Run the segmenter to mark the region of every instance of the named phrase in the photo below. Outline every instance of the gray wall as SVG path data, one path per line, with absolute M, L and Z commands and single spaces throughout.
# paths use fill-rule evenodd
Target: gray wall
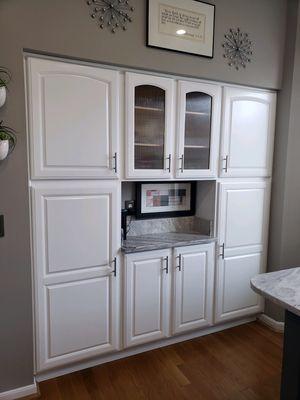
M 277 129 L 276 136 L 271 214 L 270 236 L 268 264 L 269 271 L 275 271 L 284 267 L 291 267 L 300 266 L 300 214 L 299 210 L 300 200 L 299 158 L 300 148 L 300 33 L 300 10 L 297 0 L 290 0 L 288 5 L 287 20 L 286 50 L 284 67 L 282 91 L 278 95 Z M 278 320 L 283 320 L 283 310 L 267 302 L 266 312 L 272 317 Z
M 32 328 L 29 223 L 25 121 L 24 83 L 23 76 L 23 53 L 24 48 L 78 58 L 206 78 L 277 89 L 281 86 L 282 60 L 284 41 L 286 0 L 215 0 L 216 12 L 215 56 L 213 60 L 187 55 L 162 51 L 145 47 L 146 0 L 131 0 L 136 8 L 134 20 L 126 33 L 121 32 L 114 35 L 106 31 L 100 31 L 94 21 L 90 19 L 85 0 L 0 0 L 0 35 L 1 39 L 0 64 L 9 67 L 14 76 L 6 106 L 0 110 L 0 118 L 19 131 L 19 142 L 15 151 L 8 161 L 0 164 L 0 213 L 4 213 L 6 224 L 6 237 L 0 240 L 0 314 L 1 318 L 0 339 L 0 392 L 31 383 L 33 366 L 32 355 Z M 223 60 L 221 44 L 224 34 L 229 28 L 238 26 L 249 32 L 255 44 L 254 62 L 244 71 L 237 72 L 229 68 Z

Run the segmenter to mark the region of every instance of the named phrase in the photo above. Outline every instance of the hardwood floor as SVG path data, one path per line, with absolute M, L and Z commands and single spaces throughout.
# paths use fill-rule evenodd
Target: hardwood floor
M 273 332 L 259 323 L 255 322 L 228 330 L 131 357 L 40 383 L 40 399 L 47 400 L 173 400 L 179 399 L 198 400 L 278 400 L 280 387 L 282 346 L 283 336 Z

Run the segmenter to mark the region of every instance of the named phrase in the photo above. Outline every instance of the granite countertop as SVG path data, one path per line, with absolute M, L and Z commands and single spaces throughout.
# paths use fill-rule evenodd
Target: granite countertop
M 122 251 L 127 254 L 132 253 L 155 250 L 171 248 L 185 246 L 201 244 L 215 242 L 217 238 L 213 238 L 209 236 L 193 233 L 162 233 L 158 234 L 152 234 L 136 236 L 127 237 L 127 240 L 122 242 Z
M 294 268 L 290 269 L 287 269 L 276 272 L 262 274 L 251 279 L 251 288 L 259 294 L 297 315 L 300 316 L 300 268 Z

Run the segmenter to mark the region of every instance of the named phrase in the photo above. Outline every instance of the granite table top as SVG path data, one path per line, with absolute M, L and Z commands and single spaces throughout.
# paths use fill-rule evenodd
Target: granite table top
M 270 273 L 261 274 L 251 279 L 251 286 L 257 293 L 283 307 L 296 315 L 300 316 L 300 268 L 292 268 Z
M 159 234 L 152 234 L 136 236 L 127 237 L 127 240 L 122 242 L 122 250 L 125 254 L 132 253 L 155 250 L 171 248 L 185 246 L 201 244 L 215 242 L 216 238 L 208 236 L 195 233 L 161 233 Z

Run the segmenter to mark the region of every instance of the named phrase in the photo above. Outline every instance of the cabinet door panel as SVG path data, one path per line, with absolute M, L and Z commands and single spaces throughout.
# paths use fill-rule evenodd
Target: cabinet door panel
M 263 310 L 262 309 L 263 303 L 261 297 L 254 292 L 250 286 L 250 279 L 262 272 L 264 262 L 262 253 L 255 253 L 239 256 L 227 257 L 223 260 L 220 258 L 217 273 L 217 285 L 216 318 L 217 322 L 224 321 L 257 313 Z
M 218 259 L 216 294 L 216 321 L 219 322 L 258 313 L 262 310 L 262 302 L 260 296 L 256 295 L 250 287 L 250 279 L 257 274 L 264 271 L 266 267 L 267 242 L 269 215 L 270 191 L 270 181 L 262 181 L 220 183 L 219 213 L 219 235 L 220 255 Z
M 180 81 L 178 85 L 178 99 L 179 111 L 178 116 L 176 177 L 183 178 L 211 177 L 217 175 L 217 160 L 219 148 L 220 115 L 221 101 L 221 87 L 214 85 L 191 82 Z
M 38 372 L 65 365 L 119 349 L 119 273 L 114 276 L 114 259 L 120 246 L 119 239 L 120 226 L 119 215 L 116 211 L 119 205 L 119 183 L 111 181 L 76 182 L 55 181 L 57 182 L 35 182 L 32 188 L 32 209 L 34 280 L 34 286 L 36 325 L 36 363 Z
M 221 176 L 245 177 L 249 176 L 254 177 L 258 177 L 263 176 L 267 177 L 271 175 L 275 124 L 276 93 L 258 92 L 245 89 L 231 88 L 225 88 L 223 97 L 224 107 L 223 128 L 221 154 L 222 161 L 221 166 Z
M 102 182 L 84 183 L 70 182 L 66 183 L 62 182 L 51 183 L 35 184 L 32 190 L 33 195 L 36 233 L 34 243 L 39 270 L 45 275 L 47 274 L 98 267 L 106 267 L 114 257 L 119 241 L 118 236 L 119 217 L 117 213 L 119 197 L 118 184 L 113 182 Z
M 171 176 L 172 158 L 173 154 L 174 116 L 174 81 L 171 79 L 139 74 L 126 73 L 126 119 L 127 144 L 126 157 L 126 178 L 167 178 Z
M 49 273 L 82 268 L 87 268 L 108 265 L 111 259 L 110 250 L 110 222 L 109 218 L 111 210 L 110 197 L 110 193 L 92 196 L 67 196 L 45 197 L 46 219 L 47 223 L 46 230 L 48 257 L 48 269 Z
M 105 277 L 79 282 L 75 282 L 50 286 L 47 287 L 47 292 L 49 312 L 49 356 L 50 358 L 98 346 L 110 345 L 110 331 L 109 327 L 110 321 L 110 277 Z
M 208 326 L 212 324 L 213 294 L 214 266 L 214 244 L 179 248 L 175 249 L 176 264 L 175 269 L 176 269 L 174 281 L 174 319 L 173 332 L 178 333 L 202 327 Z
M 268 229 L 269 208 L 270 194 L 270 186 L 269 182 L 251 182 L 247 183 L 220 183 L 220 190 L 219 221 L 219 236 L 220 244 L 224 244 L 225 252 L 226 255 L 236 254 L 236 251 L 241 251 L 244 253 L 248 251 L 261 251 L 266 241 L 266 237 Z
M 114 164 L 113 156 L 118 150 L 118 136 L 119 125 L 118 121 L 119 85 L 119 73 L 115 71 L 54 61 L 31 58 L 28 61 L 28 98 L 31 159 L 31 173 L 33 179 L 46 178 L 67 178 L 96 177 L 113 178 L 118 176 L 113 168 Z
M 170 251 L 156 251 L 130 255 L 126 256 L 125 276 L 126 274 L 125 299 L 125 347 L 160 339 L 167 336 L 169 328 L 169 302 L 168 298 L 169 288 L 169 276 L 163 268 L 166 264 L 166 258 L 170 258 Z

